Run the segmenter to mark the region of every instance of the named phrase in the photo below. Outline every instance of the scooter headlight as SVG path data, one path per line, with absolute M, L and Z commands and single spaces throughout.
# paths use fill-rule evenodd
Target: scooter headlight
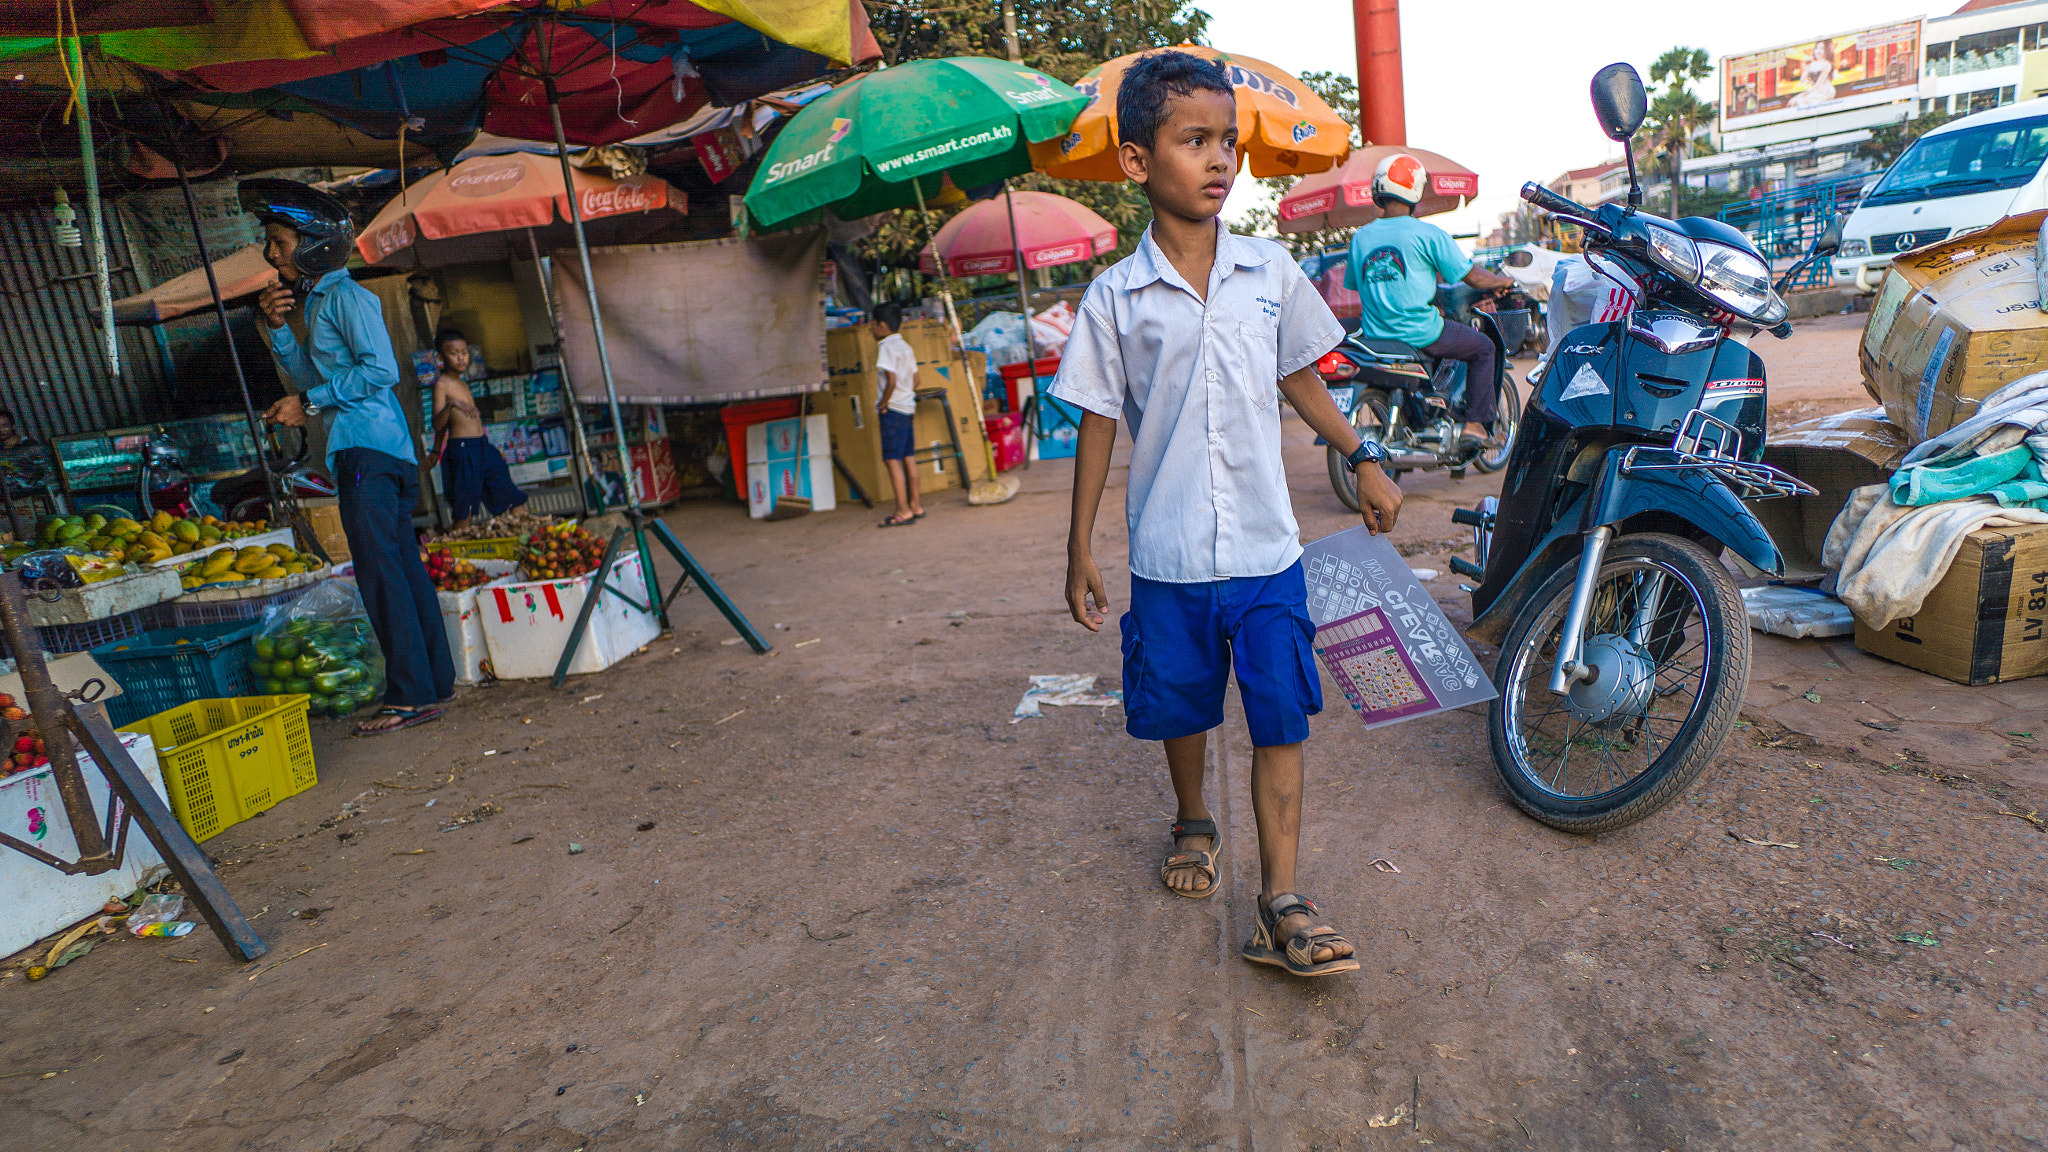
M 1651 224 L 1647 229 L 1649 234 L 1649 254 L 1654 261 L 1684 282 L 1693 283 L 1700 273 L 1700 250 L 1692 239 L 1678 232 Z
M 1770 268 L 1755 254 L 1734 247 L 1703 241 L 1698 247 L 1701 260 L 1696 285 L 1700 292 L 1727 310 L 1765 327 L 1774 326 L 1786 318 L 1787 306 L 1773 289 Z

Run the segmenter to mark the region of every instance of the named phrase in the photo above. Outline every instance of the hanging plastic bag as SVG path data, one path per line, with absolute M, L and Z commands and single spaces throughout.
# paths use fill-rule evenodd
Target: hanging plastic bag
M 266 609 L 261 630 L 253 642 L 250 667 L 260 695 L 309 695 L 311 715 L 343 717 L 384 698 L 386 664 L 356 587 L 347 581 L 331 580 L 320 583 L 298 600 Z

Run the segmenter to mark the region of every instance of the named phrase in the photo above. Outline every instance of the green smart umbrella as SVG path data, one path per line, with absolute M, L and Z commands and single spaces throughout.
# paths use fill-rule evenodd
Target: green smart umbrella
M 756 225 L 771 229 L 806 222 L 827 207 L 844 220 L 915 205 L 938 190 L 942 174 L 950 172 L 955 185 L 963 188 L 993 183 L 1033 168 L 1029 145 L 1062 137 L 1090 97 L 1039 71 L 990 57 L 919 60 L 865 74 L 802 108 L 769 146 L 743 202 Z

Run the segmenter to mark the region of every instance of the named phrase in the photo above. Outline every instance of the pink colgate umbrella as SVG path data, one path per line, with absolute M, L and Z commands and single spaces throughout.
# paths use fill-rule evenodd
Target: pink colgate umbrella
M 1277 229 L 1283 233 L 1305 233 L 1323 229 L 1361 226 L 1379 218 L 1380 212 L 1371 199 L 1371 187 L 1375 169 L 1386 156 L 1396 153 L 1410 154 L 1422 163 L 1429 177 L 1427 192 L 1412 214 L 1421 217 L 1454 210 L 1478 193 L 1478 176 L 1466 167 L 1433 152 L 1405 146 L 1379 145 L 1355 149 L 1339 167 L 1302 178 L 1279 200 Z
M 979 202 L 953 217 L 938 231 L 933 244 L 951 275 L 962 277 L 1009 274 L 1016 271 L 1019 253 L 1027 270 L 1083 262 L 1114 251 L 1119 241 L 1115 227 L 1081 203 L 1055 194 L 1035 191 L 1015 191 L 1002 198 Z M 929 274 L 937 271 L 930 248 L 922 254 L 921 263 Z

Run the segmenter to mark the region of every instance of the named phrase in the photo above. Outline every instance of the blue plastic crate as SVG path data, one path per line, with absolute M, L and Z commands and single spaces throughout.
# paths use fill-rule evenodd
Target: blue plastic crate
M 261 627 L 257 622 L 232 622 L 154 630 L 133 638 L 91 649 L 93 658 L 121 685 L 123 694 L 107 699 L 107 711 L 117 728 L 198 700 L 255 695 L 258 686 L 249 672 L 252 639 Z

